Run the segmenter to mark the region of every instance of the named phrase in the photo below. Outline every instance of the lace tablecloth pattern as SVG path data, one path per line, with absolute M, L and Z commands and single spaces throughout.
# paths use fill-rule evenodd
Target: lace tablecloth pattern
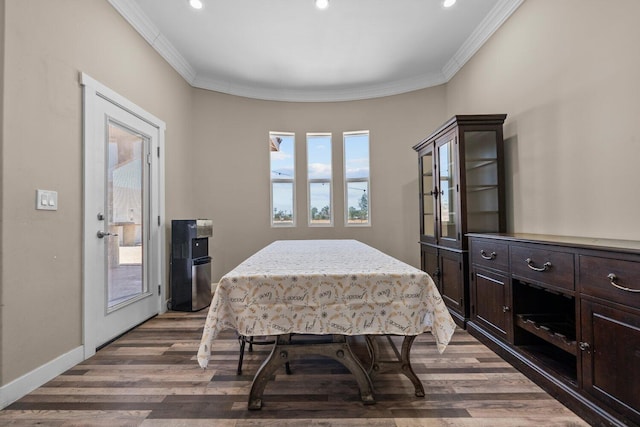
M 212 342 L 221 330 L 232 329 L 245 336 L 277 335 L 290 333 L 309 334 L 374 335 L 378 334 L 415 335 L 430 331 L 435 338 L 438 350 L 443 352 L 455 329 L 455 325 L 431 277 L 426 273 L 356 240 L 283 240 L 274 242 L 252 256 L 221 278 L 210 306 L 197 356 L 199 365 L 204 369 L 208 363 Z

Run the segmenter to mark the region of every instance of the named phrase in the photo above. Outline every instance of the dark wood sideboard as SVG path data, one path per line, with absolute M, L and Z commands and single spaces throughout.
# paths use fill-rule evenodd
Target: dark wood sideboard
M 468 234 L 470 261 L 470 318 L 467 324 L 468 331 L 592 425 L 640 425 L 640 242 L 529 234 Z

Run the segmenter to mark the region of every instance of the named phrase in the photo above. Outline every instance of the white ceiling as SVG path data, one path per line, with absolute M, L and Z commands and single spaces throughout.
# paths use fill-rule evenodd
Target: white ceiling
M 109 0 L 113 6 L 192 86 L 257 99 L 312 102 L 364 99 L 397 94 L 446 83 L 517 8 L 525 0 L 459 0 L 452 8 L 444 9 L 441 0 L 330 0 L 329 8 L 323 11 L 316 9 L 312 0 L 203 0 L 204 8 L 200 10 L 191 9 L 187 0 Z

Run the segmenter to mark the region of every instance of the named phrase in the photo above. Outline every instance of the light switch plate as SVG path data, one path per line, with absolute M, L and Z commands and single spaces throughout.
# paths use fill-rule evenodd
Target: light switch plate
M 36 210 L 57 210 L 58 206 L 58 196 L 56 191 L 36 189 Z

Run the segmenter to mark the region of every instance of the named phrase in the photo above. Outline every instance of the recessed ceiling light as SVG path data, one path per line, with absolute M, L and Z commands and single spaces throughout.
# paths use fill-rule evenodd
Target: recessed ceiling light
M 189 0 L 189 3 L 192 8 L 197 9 L 201 9 L 203 8 L 203 4 L 201 0 Z
M 317 8 L 323 10 L 327 8 L 329 4 L 329 0 L 315 0 L 315 4 Z
M 456 0 L 444 0 L 443 5 L 443 6 L 447 8 L 453 6 L 456 2 Z

